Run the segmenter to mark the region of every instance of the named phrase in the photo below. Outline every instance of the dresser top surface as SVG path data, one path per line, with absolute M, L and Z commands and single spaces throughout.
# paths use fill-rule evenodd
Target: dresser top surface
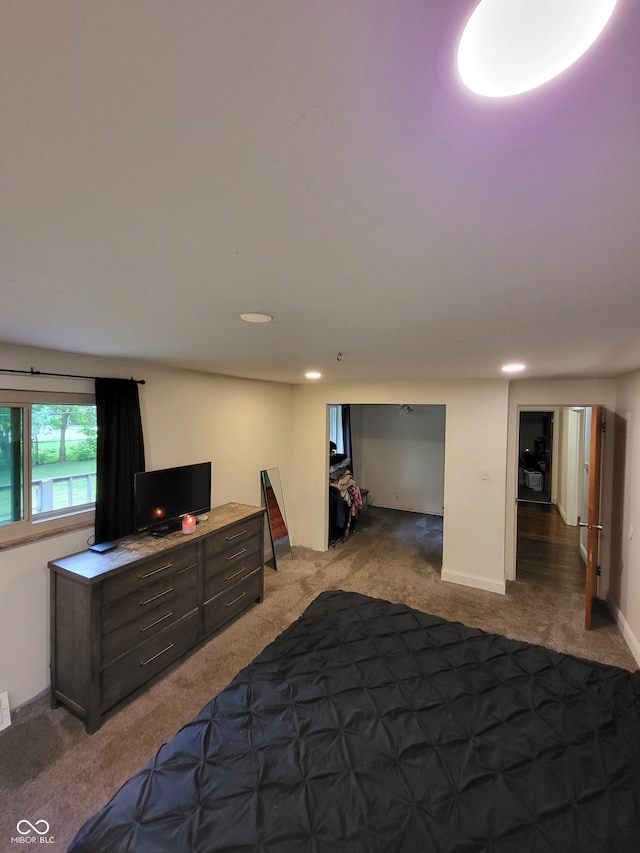
M 234 502 L 230 502 L 213 508 L 207 513 L 208 520 L 199 522 L 193 533 L 185 534 L 180 530 L 160 538 L 142 534 L 136 534 L 117 540 L 115 550 L 103 553 L 97 553 L 90 550 L 86 550 L 50 561 L 48 565 L 51 570 L 74 576 L 79 580 L 88 583 L 101 580 L 106 574 L 128 566 L 138 561 L 163 554 L 175 548 L 187 547 L 196 543 L 199 539 L 235 524 L 264 514 L 264 508 Z

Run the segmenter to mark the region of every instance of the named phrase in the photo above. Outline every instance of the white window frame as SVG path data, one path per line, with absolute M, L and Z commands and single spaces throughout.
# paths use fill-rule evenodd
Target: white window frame
M 336 443 L 336 453 L 344 454 L 344 440 L 342 424 L 342 404 L 329 404 L 329 440 Z
M 48 404 L 95 405 L 95 395 L 85 393 L 51 392 L 30 392 L 5 389 L 0 389 L 0 406 L 23 408 L 23 486 L 24 518 L 0 525 L 0 548 L 23 544 L 66 531 L 95 525 L 95 503 L 72 507 L 33 516 L 32 507 L 32 453 L 31 408 L 32 404 Z

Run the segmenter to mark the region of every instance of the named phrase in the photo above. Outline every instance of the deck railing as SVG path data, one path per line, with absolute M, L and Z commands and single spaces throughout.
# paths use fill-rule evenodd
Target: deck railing
M 69 508 L 93 504 L 95 500 L 96 490 L 96 472 L 77 474 L 32 480 L 32 515 L 36 516 Z M 12 485 L 8 483 L 0 484 L 0 525 L 12 521 Z
M 93 503 L 95 499 L 95 491 L 96 475 L 94 471 L 88 473 L 33 480 L 32 485 L 32 513 L 35 515 L 69 507 Z M 66 488 L 60 486 L 66 483 Z

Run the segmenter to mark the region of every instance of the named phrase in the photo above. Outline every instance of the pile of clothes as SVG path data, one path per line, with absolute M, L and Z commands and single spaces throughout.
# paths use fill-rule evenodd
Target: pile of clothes
M 358 514 L 363 505 L 361 491 L 349 468 L 345 468 L 336 479 L 332 479 L 332 474 L 330 470 L 329 493 L 329 543 L 333 548 L 339 540 L 346 541 L 350 534 L 355 532 Z

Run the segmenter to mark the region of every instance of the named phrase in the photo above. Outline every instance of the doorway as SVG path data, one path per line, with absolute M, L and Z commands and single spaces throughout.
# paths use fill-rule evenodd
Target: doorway
M 436 404 L 343 404 L 328 404 L 328 421 L 329 441 L 336 443 L 335 452 L 329 459 L 330 490 L 332 481 L 340 472 L 340 465 L 348 464 L 358 486 L 367 493 L 366 501 L 368 506 L 406 512 L 414 517 L 424 516 L 430 523 L 433 517 L 435 528 L 439 523 L 438 547 L 442 549 L 442 520 L 444 513 L 444 475 L 446 406 Z M 329 545 L 333 542 L 332 529 L 333 514 L 330 491 L 329 519 Z M 348 420 L 350 441 L 346 444 L 344 425 Z M 367 506 L 361 520 L 367 524 Z M 344 418 L 344 409 L 348 409 L 348 419 Z M 425 535 L 432 525 L 426 524 Z
M 584 531 L 580 526 L 581 519 L 585 518 L 589 494 L 588 457 L 591 411 L 589 407 L 573 406 L 548 410 L 520 411 L 518 493 L 516 555 L 516 577 L 559 592 L 584 590 L 586 552 Z M 529 474 L 529 487 L 522 485 L 523 469 L 540 472 L 537 492 L 530 487 L 533 474 Z

